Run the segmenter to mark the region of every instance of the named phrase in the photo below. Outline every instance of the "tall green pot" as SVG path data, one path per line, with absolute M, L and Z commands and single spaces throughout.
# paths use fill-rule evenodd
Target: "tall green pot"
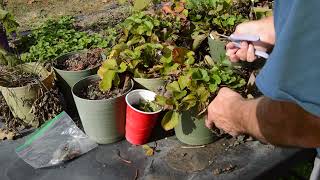
M 76 112 L 76 108 L 74 103 L 74 99 L 72 98 L 71 87 L 83 78 L 96 74 L 99 67 L 95 67 L 95 68 L 77 71 L 70 71 L 58 69 L 57 67 L 53 67 L 55 71 L 57 78 L 57 84 L 60 90 L 64 96 L 64 98 L 66 101 L 67 108 L 65 109 L 68 109 L 68 113 L 72 113 Z M 55 62 L 67 60 L 70 56 L 77 54 L 85 53 L 89 51 L 86 50 L 82 50 L 84 51 L 74 52 L 68 53 L 60 56 L 55 59 Z
M 82 89 L 86 88 L 92 82 L 100 79 L 97 75 L 93 75 L 81 80 L 73 86 L 72 91 L 76 106 L 78 110 L 82 124 L 87 135 L 93 140 L 100 144 L 107 144 L 119 141 L 124 137 L 125 133 L 126 106 L 125 97 L 128 92 L 132 90 L 133 86 L 133 81 L 131 81 L 131 88 L 126 93 L 119 97 L 109 99 L 97 100 L 90 100 L 79 97 Z
M 165 84 L 165 80 L 164 80 L 160 78 L 149 78 L 151 79 L 143 78 L 134 78 L 135 84 L 135 88 L 140 89 L 145 89 L 155 92 L 157 91 L 159 87 L 163 86 Z
M 53 72 L 47 71 L 41 64 L 37 63 L 28 63 L 17 66 L 17 68 L 21 68 L 21 70 L 28 73 L 32 73 L 36 74 L 40 76 L 41 84 L 35 83 L 20 87 L 1 87 L 0 90 L 14 117 L 17 117 L 22 120 L 26 123 L 34 127 L 38 127 L 38 122 L 34 121 L 34 114 L 31 113 L 31 109 L 34 102 L 38 97 L 39 91 L 42 85 L 43 85 L 48 89 L 52 88 L 54 80 Z
M 175 133 L 177 138 L 182 142 L 189 145 L 202 145 L 209 144 L 217 140 L 217 136 L 216 135 L 212 133 L 212 131 L 205 126 L 205 117 L 197 117 L 195 111 L 193 110 L 189 110 L 191 111 L 184 111 L 178 124 L 175 128 Z

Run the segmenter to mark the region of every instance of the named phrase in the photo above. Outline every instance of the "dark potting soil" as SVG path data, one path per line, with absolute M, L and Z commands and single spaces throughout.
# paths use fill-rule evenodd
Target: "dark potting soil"
M 0 85 L 6 87 L 20 87 L 25 86 L 32 83 L 36 83 L 38 82 L 40 78 L 39 75 L 31 73 L 28 73 L 23 71 L 18 68 L 12 68 L 4 67 L 0 67 Z
M 82 98 L 92 100 L 98 100 L 114 98 L 122 96 L 125 93 L 131 88 L 131 81 L 129 77 L 126 77 L 121 84 L 123 85 L 118 86 L 121 88 L 112 88 L 111 90 L 104 92 L 100 90 L 99 85 L 99 81 L 91 81 L 90 85 L 85 89 L 81 90 L 81 93 L 78 95 Z
M 100 66 L 103 60 L 102 56 L 103 50 L 101 49 L 94 49 L 86 53 L 83 53 L 75 54 L 69 57 L 67 60 L 56 62 L 56 65 L 55 65 L 58 69 L 70 71 L 78 71 L 82 70 L 91 69 Z

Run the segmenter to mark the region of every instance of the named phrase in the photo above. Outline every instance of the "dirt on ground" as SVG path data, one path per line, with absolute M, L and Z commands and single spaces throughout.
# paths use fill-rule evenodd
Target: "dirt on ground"
M 55 62 L 58 64 L 54 65 L 59 69 L 69 71 L 78 71 L 83 70 L 92 69 L 101 65 L 101 64 L 103 60 L 102 54 L 103 56 L 103 49 L 95 49 L 85 53 L 74 54 L 67 59 L 66 60 L 62 59 L 61 60 L 61 61 Z
M 50 18 L 55 19 L 59 17 L 69 15 L 78 17 L 81 21 L 81 24 L 85 27 L 100 25 L 104 25 L 107 26 L 117 24 L 121 20 L 125 18 L 130 15 L 131 10 L 128 4 L 123 5 L 119 5 L 117 0 L 7 0 L 7 9 L 14 14 L 16 18 L 20 25 L 20 30 L 23 31 L 29 30 L 37 27 L 46 20 Z

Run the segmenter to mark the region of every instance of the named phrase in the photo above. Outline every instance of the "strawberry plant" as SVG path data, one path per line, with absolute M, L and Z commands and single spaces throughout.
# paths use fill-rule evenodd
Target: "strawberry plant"
M 208 25 L 213 26 L 213 30 L 217 31 L 223 34 L 230 34 L 234 31 L 235 25 L 240 23 L 249 18 L 250 10 L 250 1 L 246 2 L 229 0 L 187 0 L 186 3 L 186 7 L 189 12 L 189 17 L 192 21 L 197 22 L 204 22 Z
M 220 87 L 226 86 L 235 90 L 242 91 L 244 86 L 246 83 L 245 79 L 240 75 L 235 73 L 234 69 L 229 65 L 227 65 L 221 61 L 219 62 L 213 62 L 210 57 L 206 57 L 207 64 L 201 63 L 189 68 L 184 69 L 180 76 L 172 81 L 167 83 L 163 89 L 162 93 L 156 97 L 156 102 L 163 107 L 168 111 L 164 117 L 161 124 L 165 130 L 170 130 L 174 128 L 178 123 L 180 118 L 183 111 L 187 111 L 195 108 L 199 116 L 205 112 L 208 105 L 213 99 L 218 91 Z

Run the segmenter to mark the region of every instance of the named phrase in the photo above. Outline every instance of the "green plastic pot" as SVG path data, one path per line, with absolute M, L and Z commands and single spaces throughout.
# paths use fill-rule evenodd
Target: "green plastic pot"
M 92 82 L 100 79 L 97 75 L 93 75 L 81 80 L 73 86 L 72 91 L 75 102 L 84 130 L 89 137 L 93 140 L 100 144 L 107 144 L 116 142 L 124 138 L 125 132 L 126 106 L 125 97 L 128 92 L 132 90 L 133 86 L 133 81 L 131 81 L 131 88 L 125 93 L 119 97 L 109 99 L 97 100 L 90 100 L 79 97 L 81 90 L 85 88 Z
M 215 141 L 218 137 L 214 134 L 213 135 L 212 131 L 205 126 L 205 117 L 197 117 L 195 111 L 193 110 L 189 110 L 191 111 L 187 111 L 183 112 L 180 120 L 178 124 L 175 128 L 175 133 L 177 138 L 182 142 L 189 145 L 202 145 L 209 144 Z
M 143 78 L 134 78 L 135 84 L 135 88 L 138 89 L 145 89 L 155 92 L 157 92 L 158 88 L 162 86 L 164 86 L 165 82 L 166 81 L 160 78 L 149 78 L 151 79 Z
M 96 74 L 99 67 L 95 67 L 95 68 L 77 71 L 68 71 L 59 69 L 54 66 L 54 69 L 56 73 L 59 82 L 60 81 L 61 81 L 65 83 L 70 87 L 71 87 L 80 80 L 91 75 L 92 75 Z M 55 62 L 63 61 L 76 54 L 82 54 L 88 52 L 87 50 L 82 50 L 84 51 L 73 52 L 65 54 L 60 56 L 55 59 Z
M 57 85 L 64 96 L 64 98 L 66 101 L 66 106 L 67 112 L 73 114 L 76 110 L 76 109 L 73 97 L 72 99 L 71 87 L 76 83 L 82 79 L 89 76 L 96 74 L 99 67 L 95 67 L 95 68 L 77 71 L 68 71 L 59 69 L 55 67 L 53 67 L 55 71 L 57 79 Z M 71 56 L 76 54 L 80 54 L 88 52 L 87 50 L 82 50 L 84 51 L 73 52 L 65 54 L 60 56 L 55 59 L 55 62 L 59 61 L 63 61 L 67 59 Z
M 38 83 L 30 84 L 26 86 L 9 88 L 10 87 L 1 87 L 0 90 L 14 117 L 16 117 L 22 120 L 26 123 L 33 126 L 33 127 L 37 127 L 39 122 L 34 121 L 34 114 L 31 113 L 31 109 L 34 102 L 38 97 L 39 91 L 42 85 L 46 86 L 47 90 L 48 89 L 52 88 L 54 80 L 53 72 L 48 71 L 41 65 L 37 63 L 28 63 L 18 66 L 25 72 L 38 74 L 41 78 L 41 85 Z

